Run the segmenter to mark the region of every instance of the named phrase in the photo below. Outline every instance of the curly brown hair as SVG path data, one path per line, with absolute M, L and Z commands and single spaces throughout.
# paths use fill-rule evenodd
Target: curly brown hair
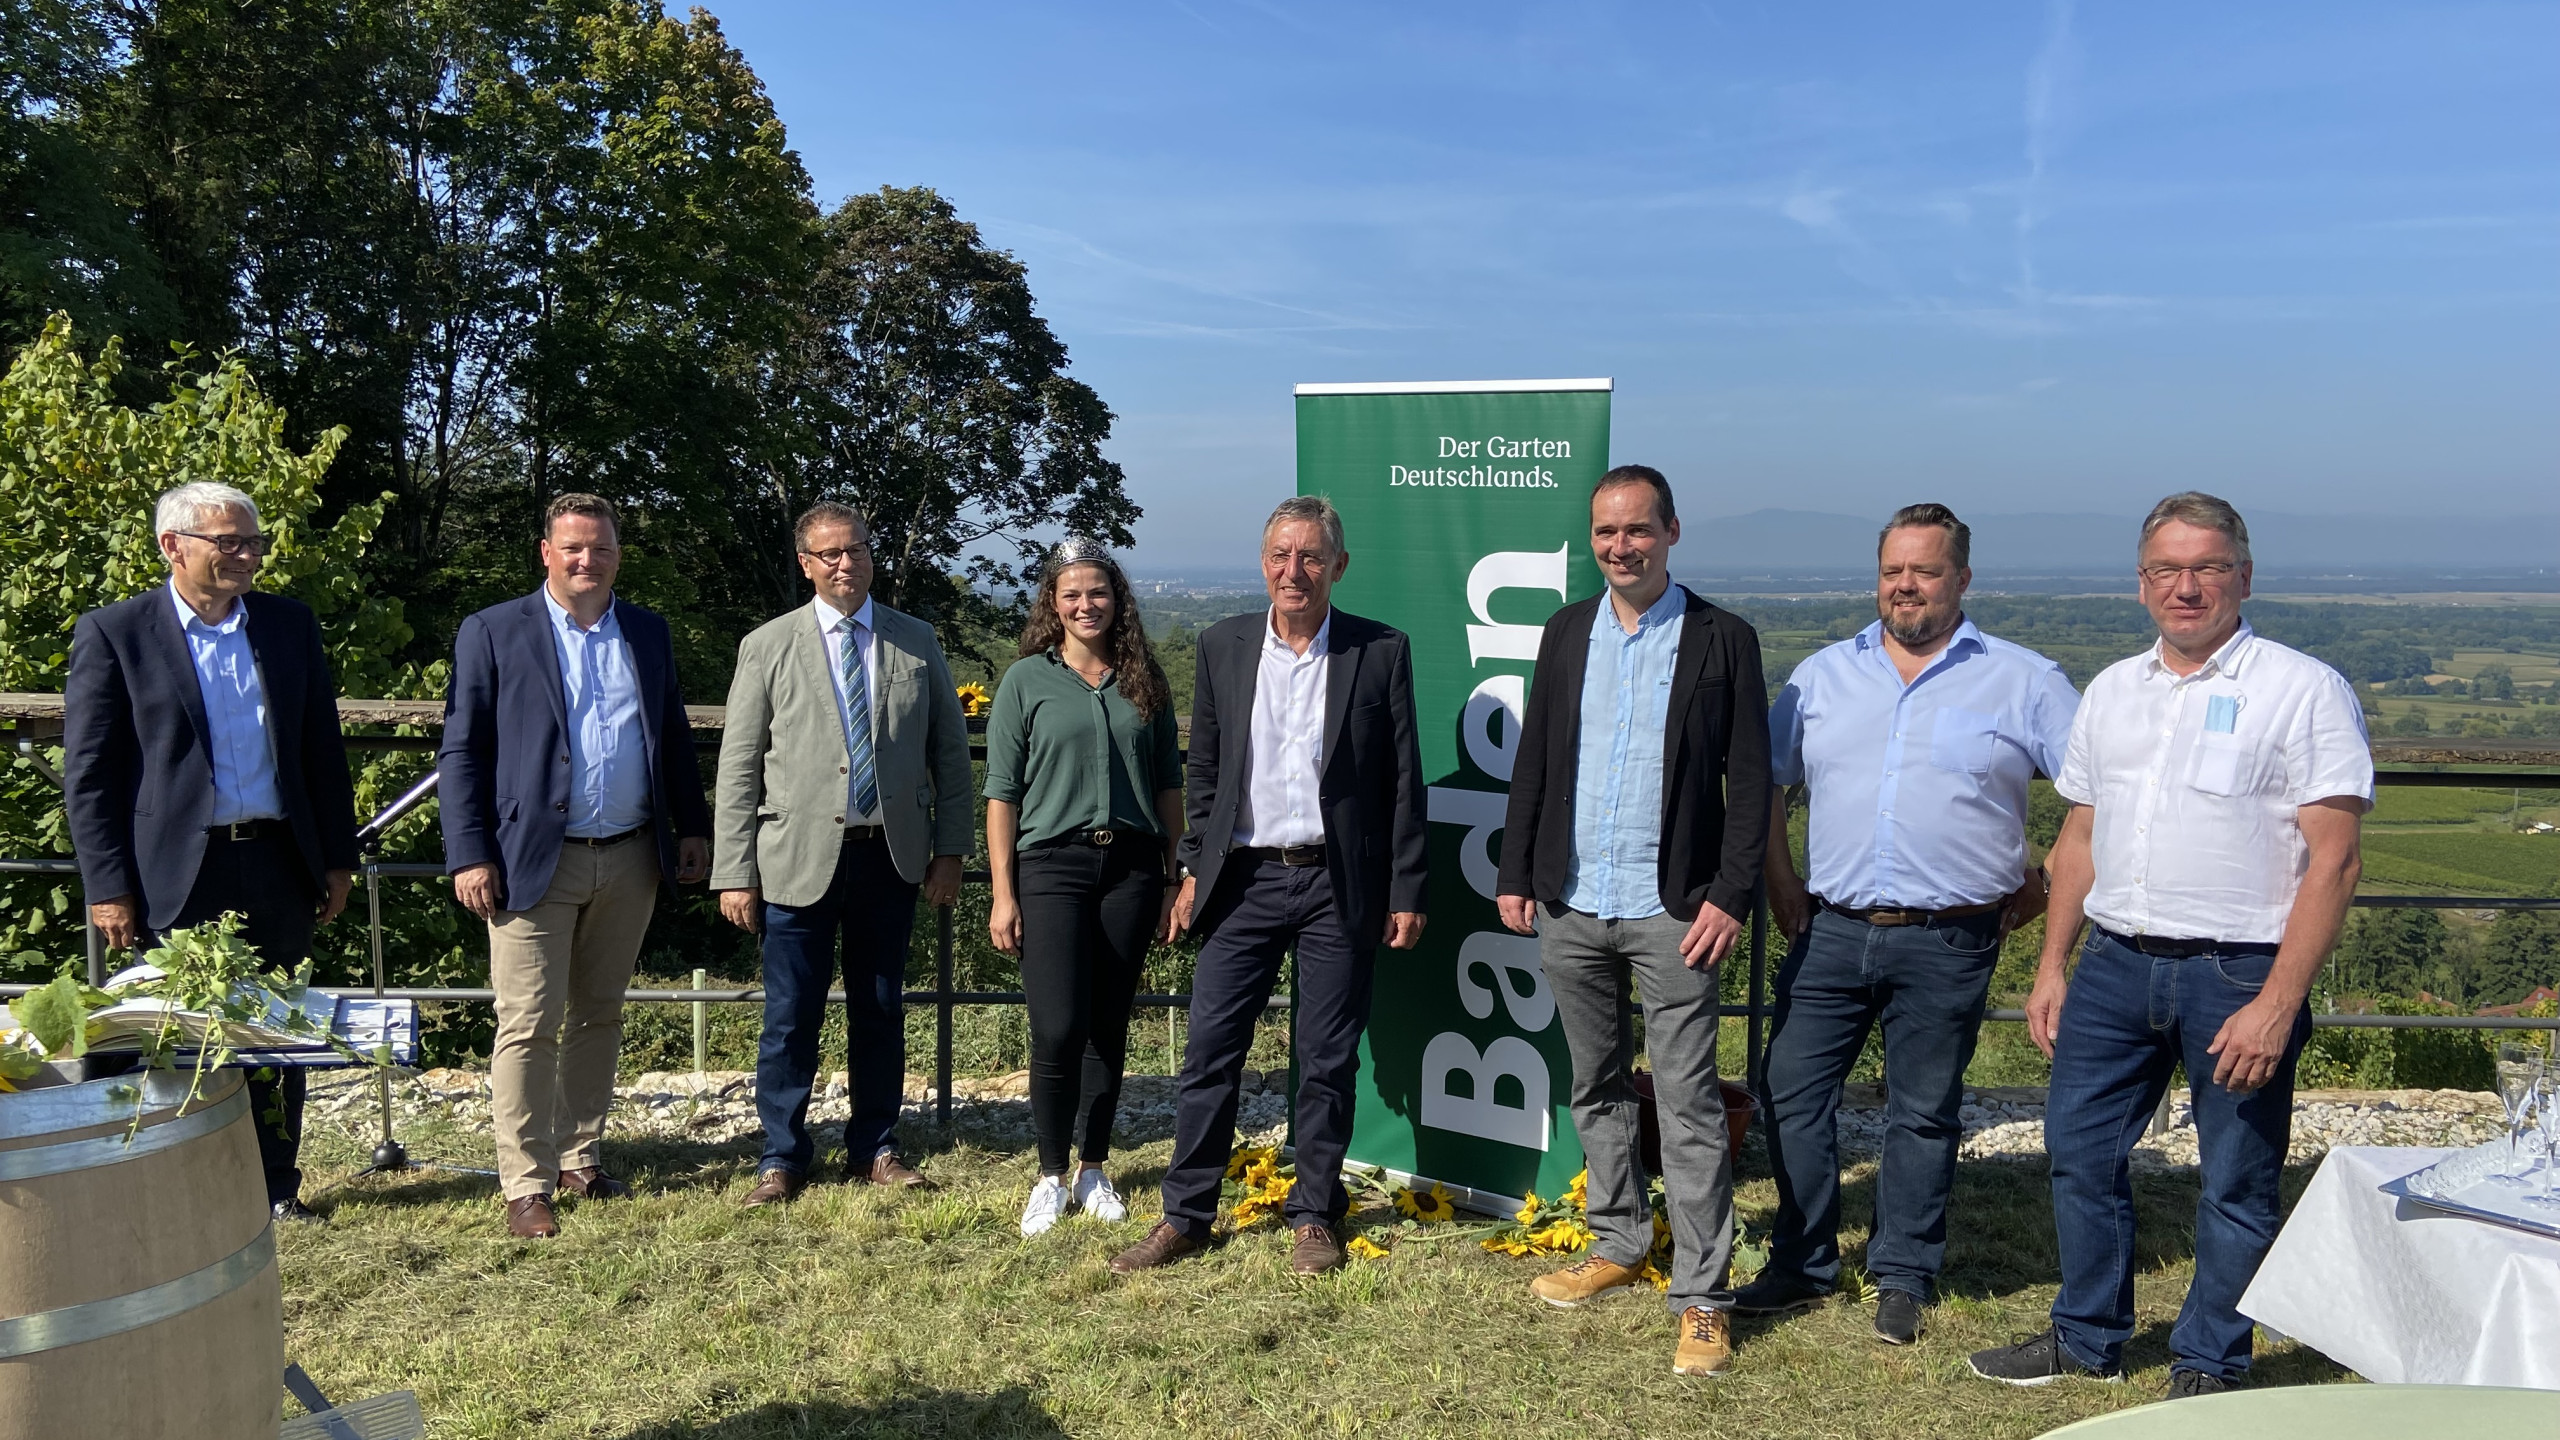
M 1059 579 L 1069 569 L 1090 566 L 1106 576 L 1113 600 L 1113 617 L 1101 648 L 1110 660 L 1118 691 L 1143 719 L 1151 720 L 1170 703 L 1170 687 L 1146 636 L 1131 587 L 1117 562 L 1099 545 L 1073 538 L 1055 547 L 1042 567 L 1042 574 L 1018 648 L 1018 656 L 1029 657 L 1061 646 L 1066 626 L 1055 607 Z

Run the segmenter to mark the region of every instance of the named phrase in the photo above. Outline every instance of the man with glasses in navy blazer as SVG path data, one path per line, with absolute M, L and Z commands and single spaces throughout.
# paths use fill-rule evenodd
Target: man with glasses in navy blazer
M 352 788 L 336 707 L 336 688 L 316 618 L 307 606 L 253 588 L 269 544 L 252 497 L 231 486 L 197 481 L 161 495 L 154 516 L 159 547 L 170 568 L 169 584 L 81 616 L 75 627 L 65 691 L 64 781 L 69 824 L 93 923 L 109 948 L 142 951 L 161 933 L 238 913 L 244 938 L 273 969 L 297 968 L 307 956 L 315 927 L 343 911 L 357 860 Z M 249 1092 L 271 1207 L 279 1220 L 317 1220 L 298 1198 L 304 1073 L 252 1071 Z
M 470 615 L 459 629 L 439 765 L 442 825 L 457 900 L 489 924 L 491 981 L 497 996 L 497 1032 L 491 1062 L 492 1118 L 508 1231 L 522 1239 L 556 1235 L 555 1192 L 601 1201 L 629 1194 L 628 1186 L 603 1169 L 601 1144 L 617 1066 L 624 997 L 662 883 L 696 883 L 708 875 L 711 825 L 665 620 L 612 592 L 622 555 L 616 509 L 597 495 L 563 494 L 549 504 L 539 552 L 547 576 L 537 592 Z

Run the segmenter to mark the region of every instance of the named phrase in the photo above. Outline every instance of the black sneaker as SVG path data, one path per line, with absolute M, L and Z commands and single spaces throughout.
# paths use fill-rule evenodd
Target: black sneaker
M 1877 1338 L 1885 1343 L 1900 1346 L 1912 1344 L 1918 1339 L 1922 1328 L 1922 1301 L 1920 1297 L 1903 1290 L 1886 1288 L 1881 1293 L 1873 1327 Z
M 1748 1317 L 1777 1315 L 1814 1307 L 1828 1299 L 1833 1291 L 1796 1274 L 1764 1273 L 1762 1277 L 1734 1291 L 1728 1308 L 1734 1314 Z
M 1974 1352 L 1967 1361 L 1973 1373 L 1983 1378 L 2021 1387 L 2042 1386 L 2063 1378 L 2085 1378 L 2120 1384 L 2124 1375 L 2119 1367 L 2100 1370 L 2085 1366 L 2070 1355 L 2061 1343 L 2057 1331 L 2051 1329 L 2015 1345 Z
M 2173 1400 L 2224 1393 L 2241 1388 L 2239 1382 L 2190 1368 L 2178 1367 L 2171 1371 L 2166 1398 Z

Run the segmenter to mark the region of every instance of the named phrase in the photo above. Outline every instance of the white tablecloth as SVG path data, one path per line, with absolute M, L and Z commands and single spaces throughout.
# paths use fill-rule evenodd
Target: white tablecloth
M 2560 1390 L 2560 1240 L 2433 1210 L 2382 1193 L 2377 1186 L 2422 1168 L 2454 1152 L 2427 1148 L 2341 1147 L 2328 1154 L 2238 1306 L 2243 1315 L 2316 1349 L 2374 1382 L 2491 1385 Z

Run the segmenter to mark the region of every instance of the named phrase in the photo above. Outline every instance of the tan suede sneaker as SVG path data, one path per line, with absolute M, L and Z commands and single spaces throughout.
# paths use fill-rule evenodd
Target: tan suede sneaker
M 1678 1341 L 1673 1369 L 1676 1375 L 1713 1376 L 1723 1373 L 1728 1364 L 1732 1350 L 1729 1316 L 1722 1310 L 1693 1306 L 1684 1311 L 1680 1320 Z
M 1538 1277 L 1529 1284 L 1533 1295 L 1549 1304 L 1562 1308 L 1575 1308 L 1632 1285 L 1638 1277 L 1638 1271 L 1594 1255 L 1562 1270 Z

